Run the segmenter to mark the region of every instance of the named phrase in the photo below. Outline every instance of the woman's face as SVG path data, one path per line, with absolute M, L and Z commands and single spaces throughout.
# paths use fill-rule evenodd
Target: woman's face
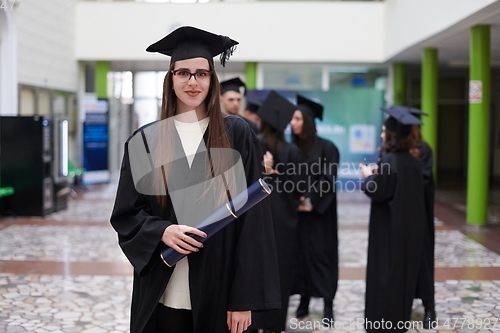
M 211 75 L 199 75 L 193 76 L 188 73 L 202 73 L 205 71 L 210 71 L 208 60 L 204 58 L 191 58 L 193 59 L 180 60 L 175 62 L 174 71 L 175 73 L 172 78 L 174 91 L 177 97 L 178 113 L 181 113 L 194 110 L 204 103 L 209 91 L 211 80 Z
M 380 135 L 380 138 L 381 136 L 383 142 L 385 142 L 385 133 L 386 127 L 384 126 L 382 126 L 382 131 Z
M 301 111 L 300 110 L 296 110 L 293 115 L 291 122 L 290 121 L 293 134 L 298 135 L 299 135 L 302 133 L 303 125 L 303 116 Z

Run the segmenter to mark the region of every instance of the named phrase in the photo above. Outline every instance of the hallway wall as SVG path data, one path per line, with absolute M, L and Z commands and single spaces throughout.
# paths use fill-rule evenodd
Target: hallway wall
M 496 180 L 500 182 L 500 93 L 500 70 L 496 70 L 492 72 L 491 83 L 491 87 L 492 89 L 491 93 L 492 107 L 490 117 L 492 124 L 492 132 L 491 149 L 493 150 L 492 155 L 493 163 L 492 161 L 493 169 L 492 173 Z
M 449 179 L 454 185 L 465 186 L 467 165 L 468 133 L 469 106 L 468 97 L 468 68 L 441 68 L 439 75 L 438 92 L 438 146 L 439 152 L 437 157 L 438 167 L 438 177 L 447 184 Z M 500 94 L 496 93 L 500 90 L 500 69 L 493 68 L 491 75 L 490 144 L 490 175 L 498 181 L 500 177 Z M 420 107 L 420 96 L 421 92 L 420 69 L 416 67 L 410 67 L 408 74 L 408 92 L 409 104 L 415 107 Z
M 76 0 L 23 0 L 15 11 L 18 36 L 18 83 L 29 85 L 72 92 L 76 92 L 78 81 L 77 61 L 75 57 L 75 10 Z
M 76 57 L 80 60 L 165 60 L 164 56 L 145 53 L 147 46 L 163 37 L 173 29 L 182 25 L 189 25 L 229 36 L 240 42 L 232 61 L 283 62 L 383 62 L 385 6 L 383 2 L 355 2 L 321 1 L 315 2 L 293 1 L 253 1 L 233 3 L 219 2 L 201 4 L 151 3 L 129 2 L 89 2 L 84 1 L 77 4 L 76 26 L 77 36 Z

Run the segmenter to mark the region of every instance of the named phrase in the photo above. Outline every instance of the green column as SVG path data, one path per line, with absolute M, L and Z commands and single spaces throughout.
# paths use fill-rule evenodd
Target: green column
M 437 111 L 438 101 L 437 97 L 438 73 L 438 53 L 437 49 L 431 48 L 424 48 L 422 55 L 422 69 L 421 92 L 421 110 L 429 115 L 422 117 L 423 124 L 421 130 L 424 139 L 430 146 L 433 152 L 434 161 L 433 168 L 433 174 L 435 179 L 437 179 L 437 158 L 438 154 L 437 147 L 437 126 L 438 116 Z
M 405 64 L 401 63 L 393 63 L 392 67 L 393 71 L 393 105 L 406 105 L 406 77 L 405 72 L 406 68 Z
M 249 89 L 256 89 L 257 87 L 257 63 L 255 62 L 247 62 L 245 67 L 246 81 L 246 88 Z
M 481 225 L 486 224 L 487 219 L 488 201 L 488 182 L 489 170 L 488 166 L 489 140 L 490 77 L 490 26 L 486 25 L 480 25 L 472 27 L 470 37 L 470 73 L 469 130 L 467 190 L 467 209 L 466 220 L 468 224 L 475 225 Z
M 98 99 L 99 98 L 108 98 L 107 93 L 107 75 L 110 70 L 110 62 L 108 61 L 97 61 L 95 67 L 95 91 Z

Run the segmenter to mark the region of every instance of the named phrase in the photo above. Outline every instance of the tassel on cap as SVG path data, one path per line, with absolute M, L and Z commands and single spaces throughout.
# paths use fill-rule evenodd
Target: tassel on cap
M 234 43 L 230 38 L 226 36 L 220 35 L 220 36 L 222 40 L 223 49 L 225 49 L 225 51 L 220 54 L 220 62 L 223 67 L 224 67 L 226 62 L 233 54 L 236 49 L 237 45 L 234 45 Z

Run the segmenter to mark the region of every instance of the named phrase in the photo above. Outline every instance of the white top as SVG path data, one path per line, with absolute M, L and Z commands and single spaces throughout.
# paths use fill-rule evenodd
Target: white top
M 191 165 L 199 145 L 202 139 L 208 125 L 209 119 L 208 117 L 197 122 L 191 123 L 187 123 L 174 120 L 174 123 L 180 137 L 182 145 L 190 167 Z
M 174 270 L 165 290 L 164 293 L 160 299 L 160 303 L 172 308 L 181 309 L 191 309 L 189 282 L 189 267 L 187 257 L 184 257 L 174 266 Z M 174 120 L 174 123 L 180 137 L 183 149 L 188 161 L 189 167 L 191 167 L 194 157 L 208 125 L 209 119 L 208 117 L 197 122 L 191 123 L 186 123 Z

